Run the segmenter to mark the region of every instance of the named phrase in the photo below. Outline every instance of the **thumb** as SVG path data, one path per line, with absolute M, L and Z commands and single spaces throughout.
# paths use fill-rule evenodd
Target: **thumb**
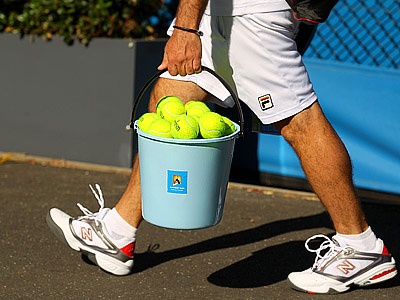
M 167 69 L 168 65 L 168 60 L 164 54 L 163 59 L 161 63 L 157 68 L 158 70 L 162 70 Z

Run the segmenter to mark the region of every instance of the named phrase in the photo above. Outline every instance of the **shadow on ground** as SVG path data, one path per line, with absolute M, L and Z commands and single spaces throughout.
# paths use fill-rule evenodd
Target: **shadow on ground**
M 309 268 L 314 260 L 314 255 L 307 252 L 304 246 L 304 240 L 299 241 L 290 241 L 277 245 L 271 246 L 255 252 L 251 256 L 236 262 L 209 275 L 208 281 L 214 285 L 233 288 L 254 288 L 273 284 L 285 280 L 288 274 L 295 270 L 301 270 Z M 221 249 L 235 247 L 259 241 L 289 232 L 322 227 L 332 228 L 329 217 L 325 212 L 315 215 L 272 222 L 254 228 L 216 237 L 191 245 L 162 252 L 157 252 L 159 244 L 150 245 L 148 251 L 136 254 L 137 260 L 135 267 L 135 273 L 142 272 L 147 269 L 171 260 Z M 374 229 L 385 242 L 394 257 L 399 261 L 400 257 L 400 249 L 396 233 L 400 225 L 400 207 L 388 205 L 364 204 L 364 210 L 370 223 L 374 225 Z M 380 288 L 391 287 L 400 285 L 400 279 L 398 278 L 391 280 L 386 283 L 380 284 Z

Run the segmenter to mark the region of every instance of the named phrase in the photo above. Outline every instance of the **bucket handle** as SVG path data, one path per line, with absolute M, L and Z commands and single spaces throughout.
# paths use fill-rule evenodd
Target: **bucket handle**
M 235 103 L 236 108 L 238 113 L 240 130 L 239 133 L 239 137 L 243 136 L 244 124 L 244 118 L 239 99 L 236 94 L 226 81 L 214 71 L 208 67 L 202 66 L 202 70 L 208 72 L 218 79 L 221 82 L 231 95 Z M 140 102 L 143 96 L 151 84 L 162 74 L 168 70 L 164 69 L 164 70 L 159 71 L 150 78 L 141 90 L 138 95 L 134 104 L 133 111 L 132 109 L 131 119 L 130 123 L 125 127 L 129 130 L 134 127 L 134 123 L 139 102 Z

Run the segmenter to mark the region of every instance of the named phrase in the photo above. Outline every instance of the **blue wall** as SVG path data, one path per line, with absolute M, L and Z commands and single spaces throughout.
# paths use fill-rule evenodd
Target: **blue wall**
M 400 194 L 400 71 L 396 70 L 328 61 L 311 58 L 305 58 L 305 62 L 321 104 L 328 118 L 343 140 L 351 156 L 354 168 L 354 179 L 357 187 L 367 189 L 391 193 Z M 264 134 L 258 134 L 258 167 L 260 172 L 301 178 L 305 177 L 295 154 L 282 137 Z

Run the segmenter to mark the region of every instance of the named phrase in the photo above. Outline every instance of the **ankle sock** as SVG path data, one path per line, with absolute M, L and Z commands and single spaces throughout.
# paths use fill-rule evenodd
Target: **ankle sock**
M 108 212 L 105 216 L 103 220 L 106 227 L 106 229 L 110 236 L 116 244 L 120 244 L 121 242 L 125 244 L 121 246 L 123 246 L 130 242 L 135 242 L 136 236 L 137 228 L 133 227 L 122 218 L 114 207 L 113 209 Z
M 359 234 L 344 234 L 336 233 L 336 237 L 337 235 L 339 237 L 341 241 L 350 246 L 351 246 L 360 251 L 370 251 L 377 250 L 378 247 L 382 246 L 377 244 L 380 242 L 372 230 L 371 227 L 367 227 L 369 228 L 363 232 Z M 381 248 L 380 250 L 377 251 L 381 251 Z

